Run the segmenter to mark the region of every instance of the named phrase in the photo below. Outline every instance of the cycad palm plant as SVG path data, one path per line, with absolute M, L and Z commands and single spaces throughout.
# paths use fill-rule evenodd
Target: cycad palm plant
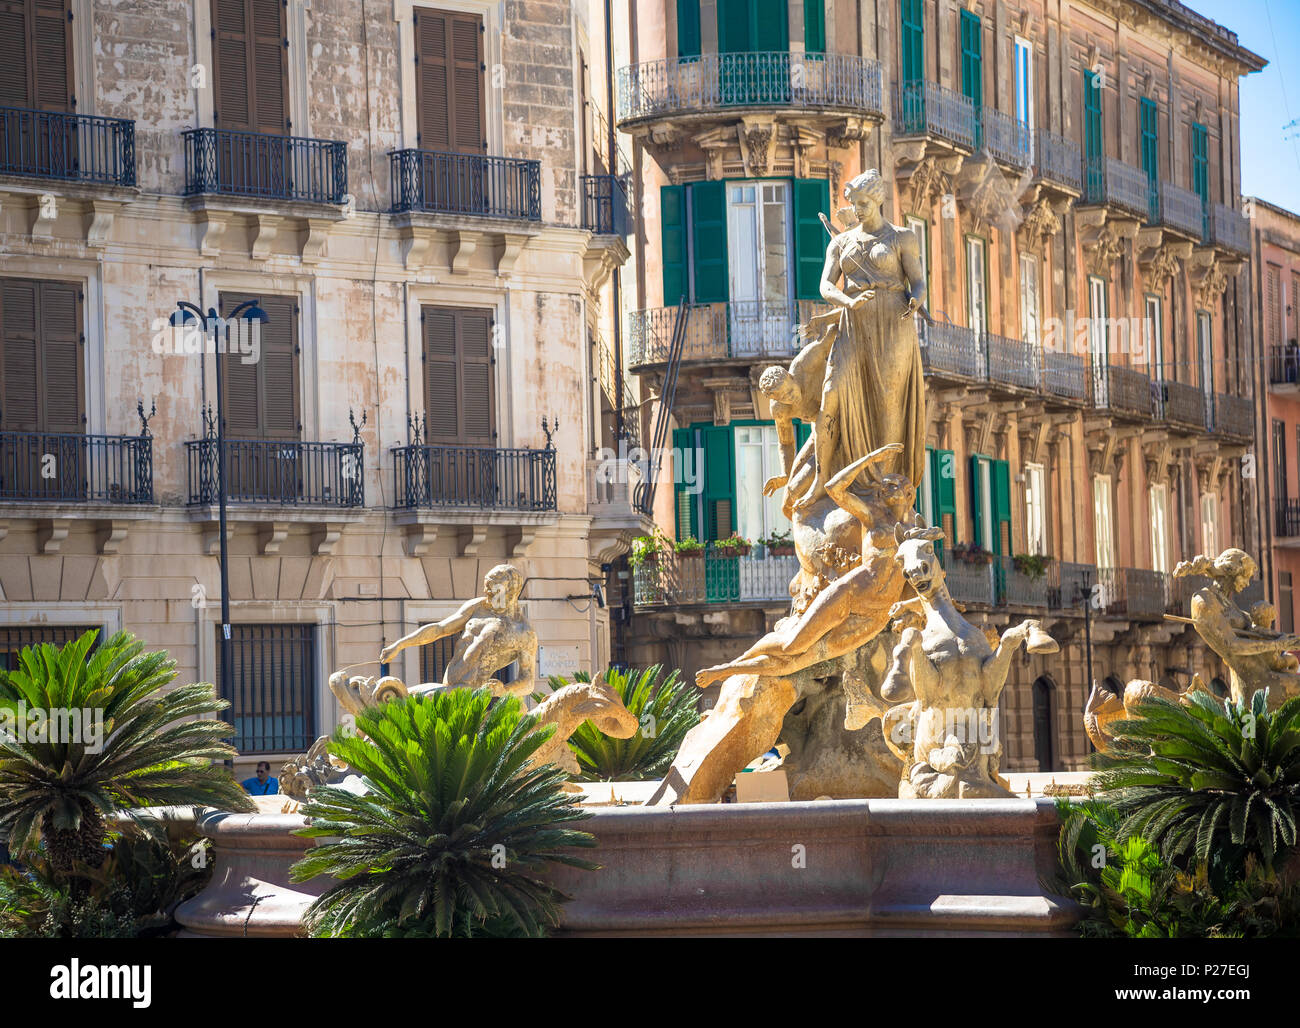
M 605 735 L 591 722 L 585 722 L 570 736 L 569 743 L 581 767 L 580 781 L 631 781 L 657 779 L 666 772 L 688 731 L 700 722 L 698 710 L 698 692 L 693 685 L 680 679 L 677 668 L 661 681 L 662 667 L 655 665 L 642 670 L 610 668 L 604 680 L 621 698 L 625 706 L 640 722 L 641 728 L 629 739 L 617 739 Z M 567 684 L 563 679 L 552 678 L 551 687 L 560 688 Z M 589 681 L 589 676 L 584 671 L 575 677 L 580 681 Z
M 80 862 L 97 868 L 105 858 L 105 813 L 155 805 L 212 805 L 235 811 L 253 809 L 250 801 L 225 767 L 211 763 L 234 757 L 235 751 L 221 740 L 233 734 L 231 725 L 208 718 L 228 706 L 203 682 L 165 690 L 176 674 L 176 666 L 165 651 L 145 653 L 143 643 L 120 631 L 91 653 L 98 630 L 91 630 L 60 648 L 48 644 L 22 649 L 16 669 L 0 672 L 0 830 L 17 856 L 29 851 L 41 840 L 54 874 L 66 875 Z
M 1256 691 L 1249 705 L 1218 699 L 1200 690 L 1189 695 L 1184 705 L 1153 698 L 1142 704 L 1139 718 L 1114 724 L 1114 751 L 1094 757 L 1099 773 L 1094 782 L 1099 795 L 1114 806 L 1121 817 L 1114 836 L 1118 842 L 1140 835 L 1157 845 L 1166 861 L 1188 855 L 1220 881 L 1239 872 L 1248 855 L 1255 855 L 1267 870 L 1296 843 L 1296 808 L 1300 803 L 1300 698 L 1292 698 L 1270 714 L 1265 690 Z
M 596 866 L 563 851 L 569 847 L 595 845 L 592 836 L 565 826 L 587 816 L 560 790 L 566 774 L 551 765 L 531 766 L 528 759 L 552 735 L 553 726 L 534 731 L 535 719 L 521 714 L 519 701 L 511 696 L 492 705 L 489 690 L 452 690 L 393 701 L 364 710 L 356 719 L 356 734 L 340 729 L 329 748 L 359 775 L 367 790 L 362 796 L 337 786 L 315 789 L 302 811 L 312 822 L 300 835 L 331 839 L 310 851 L 291 871 L 294 882 L 329 873 L 338 881 L 310 907 L 303 923 L 311 935 L 452 935 L 483 931 L 498 934 L 512 927 L 532 937 L 557 924 L 559 893 L 536 874 L 549 862 L 591 869 Z

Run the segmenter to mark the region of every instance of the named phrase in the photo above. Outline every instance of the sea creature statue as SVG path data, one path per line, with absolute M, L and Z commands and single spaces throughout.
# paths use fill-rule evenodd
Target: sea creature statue
M 899 798 L 987 798 L 1013 795 L 997 773 L 1002 752 L 996 708 L 1010 670 L 1012 657 L 1023 643 L 1030 653 L 1056 653 L 1059 647 L 1036 620 L 1028 619 L 1003 631 L 997 649 L 991 648 L 985 634 L 962 617 L 952 601 L 933 542 L 945 537 L 942 529 L 925 527 L 918 514 L 914 528 L 897 527 L 897 561 L 917 597 L 896 604 L 894 616 L 921 615 L 923 625 L 904 628 L 880 693 L 886 702 L 901 704 L 885 716 L 886 739 L 898 747 L 904 762 L 904 775 L 899 786 Z
M 1085 729 L 1094 746 L 1101 752 L 1108 752 L 1111 748 L 1113 737 L 1109 729 L 1112 723 L 1123 720 L 1133 720 L 1141 716 L 1139 709 L 1142 703 L 1154 698 L 1163 699 L 1175 703 L 1186 703 L 1188 694 L 1204 688 L 1199 676 L 1194 676 L 1191 685 L 1186 692 L 1180 693 L 1148 680 L 1135 679 L 1129 682 L 1120 696 L 1095 684 L 1085 705 L 1084 720 Z
M 1241 703 L 1259 689 L 1267 688 L 1269 709 L 1276 709 L 1287 699 L 1300 694 L 1300 678 L 1295 657 L 1285 651 L 1300 649 L 1300 635 L 1276 631 L 1272 627 L 1274 608 L 1268 604 L 1257 604 L 1249 611 L 1242 609 L 1234 597 L 1247 587 L 1257 570 L 1254 560 L 1242 550 L 1229 547 L 1216 558 L 1200 555 L 1176 565 L 1174 577 L 1204 575 L 1210 580 L 1193 595 L 1190 604 L 1190 619 L 1166 614 L 1169 620 L 1190 622 L 1201 639 L 1222 659 L 1229 669 L 1229 689 L 1233 703 Z
M 550 724 L 557 726 L 554 734 L 531 758 L 530 764 L 552 763 L 569 774 L 576 775 L 581 771 L 574 753 L 568 745 L 568 740 L 584 721 L 590 720 L 600 732 L 612 738 L 621 739 L 632 738 L 641 726 L 636 716 L 625 707 L 620 695 L 602 679 L 588 683 L 577 683 L 564 686 L 543 699 L 530 713 L 537 718 L 538 728 Z M 581 791 L 569 784 L 565 791 Z

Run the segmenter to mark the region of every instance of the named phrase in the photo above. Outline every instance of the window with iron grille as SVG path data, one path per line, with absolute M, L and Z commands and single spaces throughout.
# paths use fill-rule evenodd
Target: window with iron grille
M 436 683 L 441 682 L 446 667 L 454 655 L 455 645 L 459 637 L 455 635 L 440 639 L 433 643 L 420 647 L 419 653 L 420 683 Z M 516 676 L 516 664 L 512 664 L 498 671 L 495 676 L 502 683 L 512 682 Z
M 232 663 L 229 699 L 232 705 L 221 715 L 235 727 L 234 745 L 240 753 L 300 752 L 307 750 L 317 737 L 315 703 L 316 663 L 315 649 L 316 625 L 291 624 L 235 624 L 231 626 L 231 647 Z M 222 651 L 220 626 L 215 626 L 217 683 L 222 681 Z
M 100 634 L 96 639 L 96 647 L 107 637 L 104 625 L 24 625 L 0 626 L 0 670 L 12 670 L 17 666 L 19 653 L 23 648 L 48 643 L 60 647 L 78 638 L 87 631 L 98 629 Z

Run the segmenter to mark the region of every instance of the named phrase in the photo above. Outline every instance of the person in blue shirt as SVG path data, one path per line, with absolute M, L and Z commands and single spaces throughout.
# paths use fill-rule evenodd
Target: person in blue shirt
M 242 782 L 242 786 L 250 795 L 274 795 L 279 793 L 278 779 L 270 776 L 270 764 L 266 761 L 260 761 L 256 767 L 256 775 L 247 779 Z

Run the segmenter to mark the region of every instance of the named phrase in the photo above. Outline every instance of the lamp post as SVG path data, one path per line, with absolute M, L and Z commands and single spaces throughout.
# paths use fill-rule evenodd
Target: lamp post
M 1087 689 L 1091 690 L 1095 685 L 1093 673 L 1091 633 L 1091 620 L 1092 598 L 1091 571 L 1085 569 L 1082 573 L 1082 583 L 1076 583 L 1076 594 L 1074 601 L 1077 605 L 1081 600 L 1084 606 L 1085 626 L 1085 652 Z
M 221 598 L 221 630 L 220 645 L 221 663 L 219 688 L 222 698 L 234 702 L 230 686 L 231 664 L 231 630 L 229 601 L 226 481 L 225 473 L 223 379 L 222 367 L 218 361 L 216 371 L 216 418 L 217 484 L 219 515 L 219 559 Z M 177 310 L 171 315 L 170 322 L 174 329 L 200 324 L 205 340 L 204 352 L 206 356 L 206 339 L 210 332 L 213 337 L 213 353 L 218 356 L 223 355 L 217 344 L 217 336 L 226 321 L 242 320 L 259 325 L 268 323 L 270 319 L 257 300 L 246 300 L 232 311 L 229 319 L 221 319 L 214 307 L 205 314 L 200 306 L 184 301 L 177 301 Z

